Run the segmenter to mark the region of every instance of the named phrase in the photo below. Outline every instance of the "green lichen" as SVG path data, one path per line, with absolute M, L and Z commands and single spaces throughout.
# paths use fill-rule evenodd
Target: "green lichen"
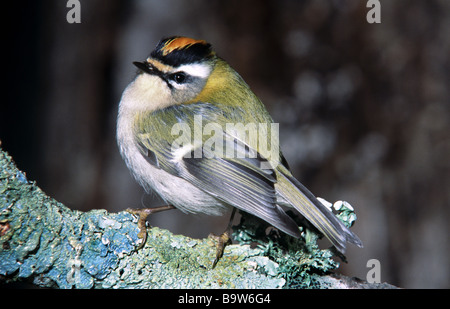
M 224 255 L 215 268 L 211 268 L 212 262 L 215 256 L 216 244 L 212 239 L 198 240 L 179 235 L 174 235 L 167 231 L 156 227 L 149 228 L 146 245 L 132 256 L 126 263 L 120 263 L 115 273 L 102 282 L 102 287 L 107 288 L 135 287 L 140 288 L 270 288 L 280 288 L 285 282 L 274 276 L 266 276 L 256 270 L 268 266 L 253 257 L 257 257 L 262 252 L 257 249 L 252 249 L 248 246 L 231 245 L 226 248 Z M 142 280 L 149 277 L 151 280 Z

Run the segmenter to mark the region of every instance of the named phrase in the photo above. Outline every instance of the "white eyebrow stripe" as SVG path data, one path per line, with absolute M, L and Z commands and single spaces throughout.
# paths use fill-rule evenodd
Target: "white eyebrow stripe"
M 177 68 L 178 71 L 183 71 L 192 76 L 203 78 L 207 78 L 211 71 L 211 67 L 209 65 L 201 64 L 186 64 L 188 65 L 183 65 Z

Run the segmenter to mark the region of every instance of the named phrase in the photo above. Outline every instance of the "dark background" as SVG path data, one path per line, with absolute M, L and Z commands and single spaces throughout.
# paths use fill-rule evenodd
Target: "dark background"
M 129 1 L 81 0 L 81 24 L 68 24 L 66 1 L 9 2 L 2 4 L 2 94 L 0 114 L 0 138 L 3 148 L 13 156 L 18 166 L 48 194 L 73 209 L 105 208 L 115 212 L 130 207 L 155 206 L 163 203 L 155 197 L 147 196 L 133 180 L 119 155 L 115 140 L 115 124 L 121 93 L 137 72 L 130 62 L 145 59 L 161 37 L 179 34 L 205 39 L 240 73 L 266 105 L 280 127 L 281 147 L 297 178 L 319 196 L 331 201 L 346 200 L 355 207 L 358 219 L 353 229 L 364 242 L 364 249 L 352 247 L 348 250 L 348 264 L 342 264 L 340 272 L 366 279 L 368 259 L 378 259 L 381 264 L 381 280 L 406 288 L 450 288 L 449 206 L 450 202 L 450 0 L 401 0 L 381 1 L 381 24 L 369 24 L 366 20 L 366 0 L 251 1 L 245 0 L 221 1 Z M 228 218 L 195 217 L 171 211 L 152 216 L 149 223 L 198 238 L 223 231 Z

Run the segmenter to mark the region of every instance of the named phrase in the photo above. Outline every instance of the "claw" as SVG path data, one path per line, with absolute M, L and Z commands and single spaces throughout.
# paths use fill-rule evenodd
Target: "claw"
M 210 234 L 209 237 L 214 239 L 219 242 L 218 243 L 216 249 L 216 256 L 214 261 L 212 265 L 212 269 L 214 269 L 219 260 L 223 255 L 226 245 L 231 244 L 231 236 L 230 238 L 231 233 L 233 220 L 236 212 L 236 208 L 233 208 L 228 225 L 224 233 L 223 233 L 219 236 L 213 235 L 215 234 Z
M 216 252 L 216 256 L 214 261 L 212 265 L 212 268 L 216 268 L 215 267 L 219 260 L 223 255 L 226 245 L 230 244 L 231 242 L 229 231 L 228 230 L 219 236 L 215 236 L 217 235 L 210 234 L 209 237 L 215 239 L 218 243 L 217 242 Z
M 174 206 L 170 205 L 164 205 L 166 206 L 162 206 L 153 208 L 131 209 L 127 209 L 126 211 L 132 214 L 137 215 L 139 216 L 138 221 L 138 227 L 139 229 L 138 238 L 142 240 L 137 249 L 141 249 L 145 245 L 147 238 L 147 232 L 146 221 L 149 215 L 159 212 L 175 208 Z

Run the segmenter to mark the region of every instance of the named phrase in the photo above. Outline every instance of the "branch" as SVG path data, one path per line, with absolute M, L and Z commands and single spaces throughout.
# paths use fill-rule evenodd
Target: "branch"
M 129 212 L 109 213 L 105 210 L 94 210 L 87 212 L 71 210 L 48 196 L 34 183 L 28 181 L 24 173 L 17 169 L 10 156 L 0 149 L 0 283 L 27 281 L 42 287 L 77 288 L 261 288 L 311 287 L 324 288 L 385 287 L 362 282 L 366 286 L 358 286 L 359 281 L 328 274 L 340 265 L 332 259 L 333 253 L 329 250 L 319 250 L 315 244 L 317 237 L 314 233 L 304 230 L 305 242 L 295 241 L 291 238 L 274 232 L 268 234 L 261 230 L 264 226 L 252 216 L 244 217 L 240 225 L 235 228 L 234 236 L 241 244 L 227 246 L 223 256 L 215 268 L 210 269 L 215 255 L 215 242 L 211 239 L 194 239 L 179 235 L 173 235 L 169 231 L 153 227 L 148 230 L 147 242 L 142 249 L 137 250 L 139 244 L 137 218 Z

